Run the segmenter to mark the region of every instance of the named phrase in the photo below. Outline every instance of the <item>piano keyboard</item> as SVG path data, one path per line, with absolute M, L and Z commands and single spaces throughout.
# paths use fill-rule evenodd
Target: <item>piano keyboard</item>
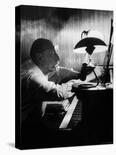
M 68 125 L 68 128 L 73 128 L 77 126 L 78 124 L 82 119 L 82 103 L 79 99 L 78 103 L 75 108 L 73 112 L 72 117 Z
M 59 129 L 73 128 L 71 127 L 74 126 L 81 120 L 81 106 L 80 102 L 75 95 L 74 97 L 71 104 L 68 108 L 67 112 L 64 117 L 59 127 Z M 80 104 L 79 105 L 79 106 L 76 105 Z

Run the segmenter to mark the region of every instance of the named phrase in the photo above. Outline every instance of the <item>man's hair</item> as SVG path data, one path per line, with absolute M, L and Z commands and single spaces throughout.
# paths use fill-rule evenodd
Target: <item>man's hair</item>
M 50 50 L 54 50 L 55 52 L 54 46 L 51 41 L 47 39 L 40 38 L 36 40 L 35 40 L 32 45 L 31 48 L 30 52 L 30 56 L 34 63 L 37 63 L 37 55 L 41 57 L 41 56 L 43 53 L 45 51 L 49 49 Z

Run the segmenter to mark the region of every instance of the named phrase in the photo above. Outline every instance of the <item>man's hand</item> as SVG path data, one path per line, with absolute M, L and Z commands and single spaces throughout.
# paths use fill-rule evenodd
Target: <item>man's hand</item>
M 74 81 L 70 80 L 72 81 L 67 82 L 63 84 L 62 85 L 62 90 L 64 98 L 69 98 L 73 96 L 74 94 L 75 93 L 70 90 L 72 90 L 72 86 L 74 83 Z

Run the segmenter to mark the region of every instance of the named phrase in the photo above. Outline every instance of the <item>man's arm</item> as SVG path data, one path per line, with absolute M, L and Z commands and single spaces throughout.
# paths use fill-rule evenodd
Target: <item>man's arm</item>
M 62 100 L 68 98 L 70 98 L 74 93 L 71 92 L 72 86 L 74 82 L 75 81 L 70 81 L 65 83 L 59 84 L 55 84 L 54 82 L 50 81 L 49 81 L 44 77 L 45 76 L 41 77 L 40 76 L 36 74 L 30 77 L 32 78 L 30 79 L 35 86 L 36 84 L 36 97 L 38 93 L 38 96 L 43 100 L 50 101 L 54 101 L 52 100 L 57 101 Z
M 59 67 L 57 72 L 58 72 L 59 77 L 60 79 L 60 83 L 64 83 L 69 81 L 73 79 L 74 79 L 78 80 L 76 79 L 80 79 L 80 73 L 79 72 L 68 69 L 65 67 Z
M 65 68 L 66 67 L 59 67 L 58 70 L 59 78 L 61 79 L 60 83 L 64 83 L 68 81 L 73 79 L 78 80 L 79 79 L 83 81 L 85 81 L 87 76 L 92 72 L 95 67 L 91 66 L 87 66 L 89 65 L 85 63 L 83 63 L 81 69 L 81 71 L 79 72 Z

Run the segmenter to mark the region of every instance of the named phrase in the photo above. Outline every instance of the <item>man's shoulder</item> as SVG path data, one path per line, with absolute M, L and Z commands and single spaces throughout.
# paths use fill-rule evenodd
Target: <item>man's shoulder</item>
M 25 78 L 29 80 L 30 78 L 32 81 L 33 77 L 38 77 L 38 80 L 44 77 L 43 73 L 42 72 L 39 68 L 39 67 L 34 64 L 31 60 L 28 60 L 24 62 L 21 67 L 21 77 L 22 79 Z

